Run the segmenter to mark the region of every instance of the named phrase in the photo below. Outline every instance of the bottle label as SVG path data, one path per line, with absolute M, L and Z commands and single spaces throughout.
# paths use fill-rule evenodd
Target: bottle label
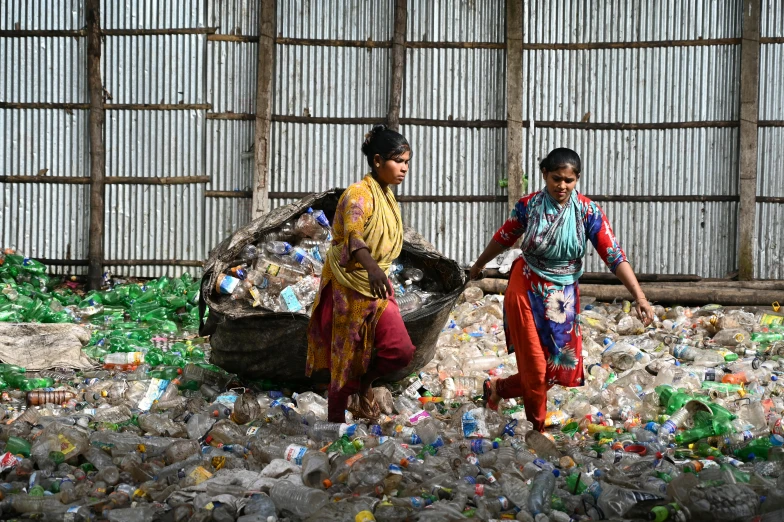
M 278 265 L 270 263 L 267 267 L 265 271 L 268 274 L 272 276 L 278 276 L 279 273 L 281 269 L 282 268 Z
M 423 383 L 422 383 L 421 379 L 417 378 L 416 380 L 409 385 L 406 389 L 404 393 L 407 396 L 415 400 L 419 399 L 422 396 L 418 393 L 418 389 L 422 387 Z
M 474 490 L 475 488 L 475 495 L 480 496 L 484 496 L 484 492 L 485 488 L 483 484 L 476 484 Z
M 67 455 L 76 449 L 72 442 L 63 435 L 58 433 L 58 440 L 60 443 L 60 451 L 63 455 Z
M 217 287 L 218 292 L 222 294 L 229 295 L 233 293 L 239 283 L 239 279 L 228 275 L 224 275 L 219 281 Z
M 302 460 L 304 455 L 307 451 L 307 448 L 296 444 L 292 444 L 287 447 L 284 456 L 285 460 L 292 462 L 297 465 L 302 465 Z
M 217 396 L 215 400 L 227 406 L 233 406 L 239 396 L 232 394 L 223 394 L 218 396 Z
M 635 490 L 629 490 L 629 492 L 634 499 L 638 502 L 642 502 L 652 500 L 664 500 L 664 497 L 647 492 Z
M 292 312 L 298 312 L 302 310 L 302 306 L 297 297 L 293 289 L 293 287 L 289 286 L 283 290 L 280 294 L 284 301 L 288 310 Z
M 352 437 L 355 433 L 357 428 L 356 424 L 351 424 L 341 423 L 339 430 L 339 436 L 341 437 L 345 436 Z
M 152 378 L 144 395 L 139 403 L 138 407 L 140 410 L 147 411 L 151 408 L 152 404 L 159 399 L 169 385 L 169 381 L 156 378 Z
M 212 477 L 212 474 L 201 466 L 199 466 L 192 471 L 188 474 L 188 478 L 194 481 L 194 485 L 198 485 L 208 479 Z
M 321 263 L 325 262 L 318 247 L 312 247 L 308 252 L 312 257 Z
M 704 380 L 707 381 L 716 381 L 716 372 L 714 368 L 710 368 L 705 370 Z
M 675 433 L 676 429 L 677 431 L 677 427 L 672 421 L 668 420 L 662 425 L 662 428 L 671 434 Z
M 502 511 L 505 511 L 509 509 L 509 505 L 510 505 L 509 501 L 506 497 L 502 496 L 499 496 L 498 498 Z
M 313 212 L 313 214 L 317 222 L 322 226 L 326 228 L 330 226 L 329 222 L 326 216 L 323 211 L 318 210 Z
M 470 442 L 470 448 L 472 452 L 476 454 L 480 454 L 484 453 L 484 449 L 482 443 L 484 439 L 475 439 Z
M 390 464 L 388 470 L 389 474 L 394 475 L 401 475 L 402 477 L 402 470 L 399 466 L 394 464 Z
M 422 508 L 424 504 L 422 500 L 423 499 L 421 499 L 417 497 L 410 497 L 411 504 L 413 508 L 417 509 Z
M 420 421 L 431 416 L 429 414 L 427 411 L 422 410 L 409 418 L 409 422 L 413 425 L 417 424 Z
M 680 358 L 689 347 L 685 345 L 676 345 L 673 349 L 673 356 L 676 358 Z

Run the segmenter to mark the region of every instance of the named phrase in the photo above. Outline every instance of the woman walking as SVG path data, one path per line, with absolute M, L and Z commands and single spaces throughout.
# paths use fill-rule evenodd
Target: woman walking
M 315 300 L 308 331 L 307 376 L 316 370 L 328 368 L 331 374 L 328 402 L 328 421 L 345 423 L 345 412 L 349 397 L 358 391 L 359 399 L 356 415 L 363 418 L 377 418 L 381 412 L 372 392 L 372 382 L 382 376 L 403 368 L 410 363 L 415 350 L 401 317 L 388 276 L 389 266 L 400 254 L 403 241 L 403 228 L 399 206 L 389 186 L 401 184 L 407 174 L 411 153 L 411 147 L 403 136 L 379 124 L 366 135 L 362 148 L 371 170 L 362 180 L 348 187 L 339 200 L 333 222 L 334 236 L 322 274 L 320 290 Z
M 548 389 L 555 384 L 570 387 L 583 386 L 584 379 L 578 279 L 582 273 L 587 239 L 591 242 L 608 267 L 616 274 L 635 299 L 637 313 L 646 326 L 652 322 L 654 314 L 640 287 L 624 252 L 618 244 L 607 219 L 599 206 L 575 190 L 581 171 L 581 158 L 571 149 L 559 148 L 553 151 L 539 164 L 546 188 L 520 199 L 503 225 L 496 233 L 471 269 L 470 277 L 475 280 L 487 263 L 512 245 L 521 237 L 523 255 L 513 264 L 504 300 L 505 332 L 508 349 L 515 352 L 519 373 L 504 379 L 485 381 L 485 397 L 489 407 L 495 409 L 500 399 L 522 397 L 527 418 L 539 432 L 544 430 Z

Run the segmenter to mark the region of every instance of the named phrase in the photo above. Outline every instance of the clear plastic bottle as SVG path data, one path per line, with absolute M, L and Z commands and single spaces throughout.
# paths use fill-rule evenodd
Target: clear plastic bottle
M 535 516 L 546 511 L 549 507 L 551 497 L 555 487 L 555 476 L 551 471 L 541 470 L 534 478 L 532 483 L 528 500 L 528 510 Z
M 266 251 L 273 254 L 281 255 L 285 255 L 290 253 L 293 249 L 292 245 L 286 242 L 282 241 L 268 241 L 264 246 Z
M 685 421 L 689 418 L 690 413 L 684 406 L 677 411 L 666 421 L 659 427 L 658 436 L 660 441 L 668 442 Z
M 270 496 L 278 510 L 285 510 L 290 512 L 303 519 L 308 517 L 320 510 L 329 502 L 329 495 L 325 492 L 321 490 L 293 484 L 288 481 L 282 480 L 275 483 L 270 490 Z
M 415 311 L 421 308 L 423 303 L 422 299 L 418 292 L 415 291 L 411 292 L 407 292 L 403 295 L 397 298 L 397 303 L 400 310 L 401 314 L 409 313 L 410 312 Z
M 325 453 L 318 451 L 307 451 L 302 460 L 302 480 L 305 485 L 312 488 L 325 488 L 325 481 L 329 478 L 330 472 L 329 458 Z

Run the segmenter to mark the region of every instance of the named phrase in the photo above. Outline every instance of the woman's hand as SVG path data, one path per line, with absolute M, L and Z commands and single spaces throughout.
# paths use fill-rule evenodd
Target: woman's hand
M 480 265 L 479 263 L 474 263 L 471 268 L 470 270 L 469 277 L 470 280 L 476 280 L 480 278 L 481 277 L 481 273 L 484 268 L 484 265 Z
M 641 298 L 636 300 L 636 306 L 635 306 L 638 317 L 643 323 L 646 327 L 652 323 L 655 315 L 651 306 L 647 299 Z
M 390 282 L 384 271 L 377 265 L 375 267 L 371 267 L 368 271 L 368 278 L 372 294 L 379 299 L 386 299 L 395 294 L 394 293 Z

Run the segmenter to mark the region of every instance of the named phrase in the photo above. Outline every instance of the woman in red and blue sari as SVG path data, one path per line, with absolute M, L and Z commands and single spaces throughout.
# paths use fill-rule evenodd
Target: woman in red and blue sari
M 508 349 L 515 352 L 519 373 L 505 379 L 489 380 L 485 383 L 485 398 L 489 407 L 495 409 L 500 399 L 522 397 L 527 419 L 540 431 L 544 431 L 548 389 L 555 384 L 570 387 L 583 386 L 584 379 L 578 279 L 583 272 L 583 262 L 588 239 L 613 273 L 617 275 L 635 299 L 637 313 L 646 326 L 652 322 L 654 314 L 640 287 L 624 252 L 618 244 L 607 219 L 599 206 L 575 190 L 581 171 L 581 160 L 578 154 L 570 149 L 560 148 L 552 151 L 540 164 L 546 188 L 524 197 L 517 202 L 508 219 L 496 233 L 471 269 L 471 278 L 476 279 L 486 264 L 521 238 L 522 256 L 513 264 L 504 300 L 505 332 Z

